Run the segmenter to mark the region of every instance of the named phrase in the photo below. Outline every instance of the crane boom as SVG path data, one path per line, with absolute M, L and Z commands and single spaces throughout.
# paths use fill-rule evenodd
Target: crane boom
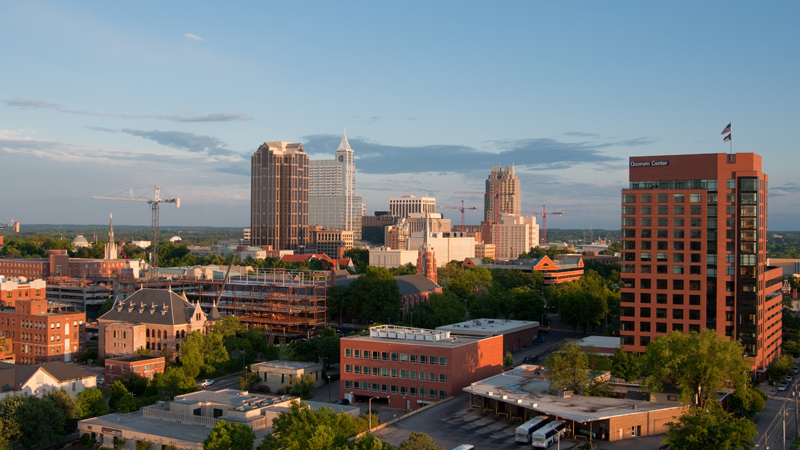
M 160 230 L 159 221 L 159 203 L 174 203 L 178 209 L 180 206 L 180 198 L 172 197 L 162 199 L 160 196 L 161 192 L 160 186 L 156 184 L 152 198 L 141 196 L 135 197 L 133 192 L 134 188 L 128 189 L 128 196 L 92 196 L 91 199 L 112 200 L 125 201 L 146 202 L 151 205 L 152 238 L 152 242 L 151 266 L 155 275 L 158 276 L 158 256 L 159 234 Z

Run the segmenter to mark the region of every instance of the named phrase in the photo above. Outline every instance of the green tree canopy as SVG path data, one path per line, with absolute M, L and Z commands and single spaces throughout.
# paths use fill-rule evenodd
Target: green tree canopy
M 616 377 L 624 379 L 627 382 L 631 382 L 637 380 L 641 375 L 641 367 L 638 356 L 632 353 L 628 352 L 621 348 L 617 348 L 614 352 L 612 359 L 611 374 Z
M 75 398 L 62 389 L 52 390 L 46 394 L 45 398 L 53 402 L 53 404 L 64 414 L 64 427 L 61 431 L 65 435 L 72 433 L 75 429 L 78 421 L 81 417 L 80 409 Z
M 228 361 L 229 356 L 223 342 L 223 333 L 210 332 L 204 335 L 198 331 L 194 331 L 185 338 L 181 351 L 181 364 L 187 375 L 193 378 L 197 377 L 201 371 L 213 371 L 219 365 Z
M 101 416 L 102 415 L 108 414 L 108 409 L 102 392 L 96 388 L 88 388 L 77 394 L 77 401 L 80 412 L 80 417 L 83 419 Z
M 351 259 L 355 268 L 355 273 L 365 273 L 367 269 L 369 262 L 369 250 L 364 248 L 352 248 L 344 252 L 344 257 Z M 330 257 L 334 257 L 336 255 L 330 255 Z
M 647 350 L 641 358 L 642 366 L 647 376 L 644 381 L 644 387 L 659 392 L 665 382 L 676 386 L 681 392 L 681 400 L 686 404 L 703 407 L 716 398 L 717 391 L 729 387 L 740 389 L 746 387 L 747 375 L 750 369 L 749 363 L 742 357 L 743 349 L 740 343 L 717 335 L 715 331 L 710 329 L 703 329 L 699 334 L 693 331 L 688 334 L 677 331 L 658 337 L 648 345 Z
M 351 283 L 343 299 L 345 308 L 350 315 L 357 317 L 368 322 L 376 322 L 383 323 L 387 320 L 391 322 L 397 322 L 402 304 L 401 294 L 393 275 L 386 269 L 368 266 L 365 274 Z
M 412 431 L 409 436 L 408 440 L 401 442 L 400 446 L 400 450 L 444 450 L 444 448 L 438 446 L 430 436 L 424 433 L 418 433 Z
M 110 408 L 120 413 L 127 413 L 139 409 L 133 396 L 126 387 L 120 380 L 115 381 L 111 387 L 111 391 L 109 401 Z
M 575 343 L 568 343 L 560 346 L 558 350 L 549 355 L 544 364 L 550 374 L 550 391 L 557 391 L 561 389 L 569 390 L 578 395 L 604 395 L 606 388 L 606 383 L 598 379 L 599 371 L 593 369 L 590 363 L 594 356 Z
M 751 447 L 757 434 L 755 423 L 745 418 L 738 418 L 724 411 L 717 403 L 711 402 L 704 408 L 696 407 L 692 408 L 680 418 L 678 422 L 667 423 L 669 429 L 666 434 L 664 441 L 671 449 L 702 450 L 732 450 Z
M 67 420 L 63 412 L 53 401 L 46 397 L 41 399 L 36 397 L 25 397 L 15 411 L 15 418 L 19 425 L 20 434 L 17 441 L 24 449 L 39 449 L 51 444 L 57 444 L 64 440 L 67 434 L 65 430 Z
M 173 367 L 166 368 L 165 372 L 156 374 L 148 387 L 147 395 L 158 395 L 164 398 L 171 399 L 178 395 L 196 391 L 196 383 L 194 378 L 188 376 L 182 367 Z
M 251 428 L 245 424 L 233 423 L 223 420 L 218 420 L 208 437 L 203 442 L 203 446 L 204 450 L 252 450 L 254 442 L 256 438 L 255 434 Z
M 293 402 L 289 411 L 283 412 L 273 421 L 273 433 L 265 437 L 261 444 L 262 450 L 276 450 L 280 449 L 289 450 L 342 450 L 349 449 L 347 443 L 348 439 L 356 434 L 355 421 L 348 413 L 335 413 L 329 408 L 324 407 L 313 412 L 305 403 Z

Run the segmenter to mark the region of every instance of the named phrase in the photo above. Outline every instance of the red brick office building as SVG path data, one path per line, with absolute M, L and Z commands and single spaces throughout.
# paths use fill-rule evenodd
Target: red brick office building
M 753 153 L 679 155 L 629 158 L 629 187 L 622 190 L 621 335 L 625 350 L 643 352 L 650 341 L 673 330 L 686 332 L 709 328 L 716 330 L 717 334 L 740 340 L 755 369 L 765 369 L 779 356 L 782 340 L 781 272 L 779 268 L 768 268 L 766 251 L 768 176 L 761 172 L 761 157 Z
M 474 382 L 503 372 L 503 336 L 479 337 L 451 336 L 449 331 L 432 330 L 385 325 L 370 328 L 369 335 L 342 337 L 340 348 L 340 396 L 354 400 L 374 398 L 385 399 L 392 408 L 413 410 L 430 403 L 460 394 L 463 388 Z
M 108 278 L 119 274 L 120 270 L 127 267 L 126 261 L 121 259 L 104 260 L 102 259 L 70 258 L 66 250 L 50 250 L 48 258 L 8 258 L 0 259 L 0 274 L 9 277 L 27 277 L 28 279 L 57 277 L 90 279 L 99 278 Z
M 85 313 L 79 312 L 49 312 L 47 300 L 39 300 L 23 299 L 15 301 L 15 307 L 0 309 L 0 332 L 7 341 L 11 341 L 11 351 L 17 364 L 36 364 L 53 361 L 72 362 L 84 351 L 84 341 Z

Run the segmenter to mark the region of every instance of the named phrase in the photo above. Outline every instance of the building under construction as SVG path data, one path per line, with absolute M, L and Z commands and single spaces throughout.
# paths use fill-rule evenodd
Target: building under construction
M 276 338 L 290 340 L 313 335 L 319 332 L 325 327 L 327 320 L 327 308 L 326 301 L 331 273 L 327 271 L 291 270 L 287 269 L 262 269 L 253 274 L 231 278 L 227 283 L 215 282 L 209 284 L 209 291 L 198 293 L 203 306 L 213 307 L 213 303 L 219 299 L 216 306 L 220 313 L 236 316 L 243 324 L 271 329 L 271 340 Z

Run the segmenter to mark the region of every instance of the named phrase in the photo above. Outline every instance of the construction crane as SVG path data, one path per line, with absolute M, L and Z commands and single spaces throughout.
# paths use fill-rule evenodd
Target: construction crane
M 506 196 L 513 197 L 514 193 L 505 193 L 497 192 L 493 194 L 487 194 L 492 196 L 497 199 L 496 203 L 497 207 L 495 209 L 495 224 L 499 224 L 499 219 L 501 207 L 499 199 Z M 455 194 L 475 194 L 487 196 L 486 192 L 459 191 L 456 191 Z
M 563 215 L 563 211 L 551 212 L 546 212 L 546 205 L 542 205 L 543 208 L 542 211 L 520 211 L 524 214 L 531 214 L 541 216 L 543 221 L 542 228 L 542 248 L 546 248 L 547 239 L 546 238 L 547 225 L 546 224 L 548 215 L 554 214 L 559 216 Z
M 91 199 L 119 200 L 124 201 L 146 202 L 150 204 L 152 217 L 152 246 L 151 261 L 150 261 L 154 276 L 158 277 L 158 256 L 159 234 L 159 207 L 160 203 L 174 203 L 178 209 L 180 206 L 180 198 L 172 197 L 162 199 L 160 186 L 156 184 L 152 198 L 142 196 L 134 197 L 134 189 L 144 189 L 142 188 L 131 188 L 127 190 L 129 196 L 92 196 Z
M 468 210 L 476 211 L 478 207 L 472 206 L 474 207 L 464 207 L 464 200 L 461 200 L 461 207 L 455 206 L 438 206 L 438 208 L 447 209 L 453 209 L 461 211 L 461 233 L 465 232 L 465 210 L 470 209 Z

